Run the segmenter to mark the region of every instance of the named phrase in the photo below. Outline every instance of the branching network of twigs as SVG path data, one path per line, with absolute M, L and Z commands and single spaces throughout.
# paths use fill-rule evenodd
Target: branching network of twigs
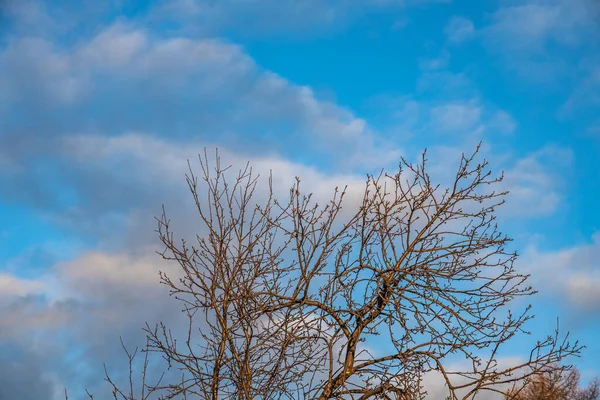
M 109 379 L 116 399 L 180 398 L 221 399 L 423 399 L 427 393 L 422 378 L 433 373 L 444 380 L 448 399 L 470 399 L 483 392 L 507 393 L 543 372 L 564 368 L 556 365 L 567 355 L 577 355 L 582 347 L 556 332 L 542 340 L 519 363 L 504 366 L 499 354 L 516 334 L 527 334 L 523 326 L 532 316 L 529 307 L 515 313 L 511 301 L 536 293 L 527 283 L 527 277 L 513 268 L 517 255 L 506 248 L 511 240 L 497 229 L 495 211 L 504 201 L 505 191 L 495 191 L 503 176 L 493 177 L 486 161 L 477 162 L 479 147 L 471 156 L 463 156 L 451 184 L 444 186 L 430 181 L 425 153 L 417 164 L 403 160 L 397 172 L 368 177 L 359 203 L 345 201 L 346 189 L 335 189 L 329 201 L 321 204 L 304 191 L 298 178 L 286 196 L 277 198 L 271 179 L 261 183 L 249 165 L 230 181 L 218 155 L 212 163 L 206 153 L 200 158 L 201 176 L 190 173 L 187 178 L 203 227 L 193 244 L 175 238 L 165 211 L 158 220 L 158 234 L 165 248 L 160 255 L 179 264 L 182 274 L 177 278 L 161 273 L 161 280 L 182 304 L 189 323 L 185 337 L 176 337 L 166 325 L 146 326 L 148 341 L 145 354 L 159 353 L 181 377 L 180 381 L 147 384 L 145 366 L 141 395 L 135 395 L 133 382 L 127 394 Z

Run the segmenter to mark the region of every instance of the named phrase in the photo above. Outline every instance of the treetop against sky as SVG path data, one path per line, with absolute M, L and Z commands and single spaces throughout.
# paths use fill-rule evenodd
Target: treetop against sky
M 218 147 L 221 160 L 237 172 L 248 160 L 263 180 L 272 172 L 273 189 L 285 197 L 296 175 L 316 198 L 328 198 L 334 187 L 348 185 L 348 202 L 355 204 L 366 174 L 396 170 L 401 157 L 417 162 L 426 147 L 430 175 L 437 183 L 451 183 L 463 153 L 469 153 L 482 141 L 481 153 L 494 173 L 505 173 L 498 189 L 511 191 L 497 214 L 502 230 L 514 239 L 510 248 L 520 253 L 515 266 L 539 292 L 518 307 L 532 302 L 535 318 L 526 325 L 533 335 L 516 340 L 504 359 L 509 363 L 527 356 L 536 339 L 554 330 L 558 315 L 560 328 L 587 346 L 581 357 L 567 360 L 577 365 L 583 384 L 599 374 L 600 346 L 595 339 L 600 328 L 600 213 L 596 205 L 600 184 L 597 156 L 600 149 L 600 8 L 595 0 L 404 1 L 280 0 L 276 1 L 206 0 L 132 1 L 5 0 L 0 3 L 0 193 L 0 399 L 59 399 L 66 385 L 75 399 L 83 387 L 102 393 L 103 362 L 117 371 L 126 361 L 119 345 L 119 335 L 127 346 L 144 345 L 143 323 L 161 320 L 175 329 L 183 328 L 177 302 L 169 300 L 166 288 L 158 284 L 158 270 L 176 274 L 178 269 L 153 253 L 161 247 L 154 229 L 163 203 L 184 238 L 199 233 L 196 208 L 186 189 L 187 158 L 196 171 L 198 155 Z M 434 400 L 438 388 L 432 380 L 430 393 Z

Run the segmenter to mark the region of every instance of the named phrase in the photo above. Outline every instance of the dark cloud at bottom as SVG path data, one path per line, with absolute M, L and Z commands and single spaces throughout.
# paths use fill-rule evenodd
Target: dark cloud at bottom
M 6 351 L 7 348 L 15 346 L 11 343 L 7 343 L 0 347 L 3 353 L 0 357 L 0 400 L 52 400 L 53 396 L 54 386 L 51 380 L 45 373 L 45 368 L 42 367 L 42 360 L 24 349 L 18 349 L 15 351 Z

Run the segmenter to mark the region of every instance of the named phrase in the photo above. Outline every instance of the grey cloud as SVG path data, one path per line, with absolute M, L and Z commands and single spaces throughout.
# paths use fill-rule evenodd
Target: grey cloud
M 52 44 L 39 40 L 20 39 L 10 43 L 0 58 L 1 79 L 12 83 L 4 94 L 3 132 L 26 133 L 39 136 L 61 133 L 100 132 L 108 135 L 128 131 L 139 131 L 178 138 L 191 136 L 209 138 L 230 133 L 230 145 L 242 141 L 245 146 L 262 139 L 262 146 L 274 142 L 280 152 L 284 145 L 281 135 L 270 135 L 269 131 L 286 127 L 293 146 L 294 138 L 300 143 L 304 135 L 313 136 L 319 143 L 309 147 L 316 151 L 324 145 L 331 150 L 331 140 L 358 139 L 372 135 L 362 121 L 336 105 L 318 100 L 309 88 L 294 85 L 275 74 L 260 70 L 238 46 L 217 40 L 180 38 L 151 40 L 145 31 L 118 24 L 105 30 L 89 42 L 72 49 L 58 51 Z M 250 133 L 254 140 L 246 140 Z
M 1 399 L 33 398 L 43 400 L 60 399 L 66 386 L 69 390 L 71 399 L 83 399 L 86 387 L 99 398 L 108 398 L 108 387 L 103 384 L 102 365 L 105 361 L 119 383 L 126 377 L 118 372 L 127 370 L 127 364 L 119 344 L 120 335 L 129 348 L 143 345 L 145 336 L 142 328 L 147 321 L 151 326 L 158 321 L 163 321 L 179 333 L 186 320 L 180 312 L 181 305 L 169 297 L 166 288 L 158 283 L 158 269 L 163 270 L 176 278 L 177 272 L 173 264 L 166 263 L 147 249 L 138 250 L 138 255 L 90 252 L 70 261 L 57 264 L 36 280 L 22 280 L 12 276 L 12 282 L 20 283 L 21 289 L 5 292 L 0 309 L 0 371 L 9 370 L 13 372 L 0 375 L 0 380 L 11 378 L 0 390 L 0 394 L 9 396 Z M 153 369 L 159 369 L 158 359 L 153 361 Z
M 71 159 L 72 164 L 79 169 L 94 169 L 118 164 L 119 168 L 108 168 L 113 174 L 112 180 L 116 182 L 129 182 L 129 186 L 123 185 L 121 196 L 117 200 L 95 205 L 91 210 L 76 210 L 64 214 L 65 222 L 79 225 L 94 216 L 113 210 L 120 210 L 125 213 L 123 221 L 113 220 L 114 226 L 108 220 L 106 225 L 99 226 L 93 222 L 89 228 L 103 231 L 102 240 L 124 245 L 155 243 L 156 222 L 153 217 L 161 212 L 160 203 L 165 203 L 168 214 L 183 231 L 183 237 L 193 237 L 201 224 L 191 195 L 184 180 L 184 173 L 189 172 L 186 159 L 190 159 L 191 166 L 195 173 L 201 172 L 196 154 L 204 152 L 200 143 L 178 143 L 142 135 L 131 134 L 112 138 L 86 135 L 70 139 L 69 145 L 78 156 Z M 365 183 L 361 175 L 340 173 L 330 174 L 274 156 L 250 157 L 253 174 L 261 176 L 261 189 L 266 184 L 268 175 L 273 171 L 274 188 L 278 195 L 285 196 L 296 175 L 302 177 L 305 190 L 311 191 L 320 199 L 330 196 L 335 186 L 349 185 L 355 189 Z M 223 163 L 232 166 L 232 174 L 244 167 L 247 160 L 246 155 L 223 148 L 218 151 Z M 214 149 L 208 149 L 209 159 L 214 164 Z M 256 197 L 259 202 L 266 191 L 256 191 Z M 119 201 L 130 200 L 131 207 L 127 209 Z M 112 184 L 110 193 L 115 196 L 119 191 L 112 192 L 116 184 Z M 112 236 L 112 232 L 117 225 L 119 229 L 118 234 Z M 136 197 L 139 201 L 133 202 Z
M 529 247 L 524 253 L 521 261 L 523 269 L 532 274 L 532 280 L 537 283 L 541 293 L 546 296 L 563 299 L 570 310 L 571 316 L 580 320 L 587 320 L 587 318 L 578 318 L 582 316 L 598 315 L 600 311 L 600 266 L 598 262 L 600 258 L 600 235 L 596 232 L 587 243 L 570 246 L 554 250 L 541 250 L 534 246 Z
M 0 105 L 2 141 L 0 160 L 5 169 L 1 177 L 3 197 L 8 200 L 32 205 L 82 233 L 117 239 L 120 227 L 138 228 L 141 219 L 145 228 L 152 227 L 161 202 L 179 196 L 175 192 L 184 186 L 185 158 L 196 156 L 189 149 L 202 150 L 203 145 L 224 146 L 251 159 L 273 156 L 296 160 L 319 156 L 325 169 L 340 170 L 359 165 L 363 167 L 395 160 L 400 153 L 384 139 L 379 138 L 362 119 L 333 103 L 319 100 L 310 88 L 295 85 L 271 72 L 261 70 L 239 46 L 221 40 L 178 38 L 164 39 L 152 37 L 145 30 L 120 22 L 100 31 L 93 39 L 65 48 L 40 39 L 13 39 L 0 55 L 0 79 L 10 83 Z M 139 151 L 148 151 L 148 143 L 158 146 L 169 142 L 176 143 L 175 148 L 187 149 L 174 155 L 170 161 L 182 167 L 165 179 L 145 172 L 153 160 L 147 159 L 141 164 L 134 163 Z M 114 143 L 106 157 L 94 157 L 100 149 L 89 143 L 84 156 L 75 140 L 86 137 L 104 137 L 107 144 Z M 147 138 L 146 145 L 138 149 L 119 140 L 123 137 Z M 149 151 L 159 154 L 161 149 L 154 148 Z M 126 146 L 121 151 L 113 146 Z
M 0 357 L 0 399 L 12 400 L 12 399 L 35 400 L 53 400 L 55 388 L 52 381 L 38 359 L 33 355 L 22 349 L 15 349 L 15 346 L 3 345 L 0 342 L 0 351 L 3 356 Z

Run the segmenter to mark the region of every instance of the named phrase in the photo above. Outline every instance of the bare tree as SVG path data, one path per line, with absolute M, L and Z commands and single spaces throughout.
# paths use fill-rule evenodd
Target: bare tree
M 506 394 L 514 384 L 523 383 L 541 371 L 564 370 L 556 364 L 566 356 L 577 355 L 582 347 L 556 332 L 537 343 L 526 359 L 515 365 L 503 366 L 499 359 L 506 344 L 517 334 L 527 334 L 523 325 L 532 317 L 529 306 L 517 313 L 510 309 L 513 300 L 536 293 L 526 282 L 528 277 L 513 268 L 517 255 L 506 248 L 511 240 L 497 230 L 495 211 L 507 193 L 494 191 L 503 177 L 493 177 L 486 161 L 476 162 L 479 146 L 472 156 L 463 156 L 452 183 L 445 188 L 430 181 L 425 152 L 419 163 L 413 164 L 403 159 L 397 172 L 368 176 L 361 201 L 353 205 L 344 200 L 347 189 L 335 189 L 329 201 L 323 204 L 303 192 L 298 178 L 286 198 L 277 198 L 270 178 L 263 191 L 249 165 L 230 182 L 218 156 L 212 167 L 206 154 L 200 158 L 201 180 L 190 170 L 187 180 L 206 234 L 199 235 L 193 245 L 175 238 L 165 212 L 158 220 L 158 233 L 166 248 L 159 254 L 180 264 L 183 276 L 177 278 L 161 273 L 161 280 L 182 304 L 190 324 L 186 337 L 178 341 L 166 326 L 146 327 L 149 343 L 145 351 L 159 353 L 182 374 L 178 382 L 147 386 L 144 399 L 153 394 L 161 398 L 244 399 L 423 399 L 427 393 L 422 381 L 426 373 L 438 373 L 446 383 L 448 399 L 469 399 L 486 390 Z M 134 399 L 133 386 L 129 396 L 123 393 L 119 398 Z
M 589 383 L 587 387 L 578 390 L 575 399 L 578 400 L 600 400 L 600 379 L 596 377 Z
M 598 400 L 600 397 L 600 382 L 597 378 L 591 381 L 587 387 L 583 388 L 579 387 L 580 374 L 577 369 L 555 368 L 551 369 L 532 376 L 528 379 L 526 384 L 519 387 L 515 387 L 504 397 L 508 400 Z

